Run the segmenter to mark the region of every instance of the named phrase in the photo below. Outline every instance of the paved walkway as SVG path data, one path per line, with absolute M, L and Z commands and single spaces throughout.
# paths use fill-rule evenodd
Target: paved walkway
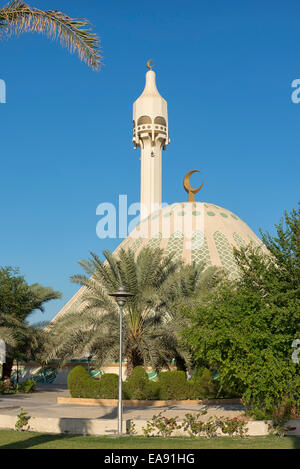
M 69 397 L 69 392 L 66 386 L 48 385 L 39 385 L 37 388 L 38 392 L 30 394 L 0 395 L 0 415 L 17 415 L 22 407 L 31 417 L 40 417 L 97 419 L 112 419 L 117 418 L 117 407 L 99 406 L 87 406 L 68 404 L 57 404 L 57 397 Z M 202 405 L 193 405 L 179 405 L 155 407 L 124 408 L 124 419 L 150 419 L 153 415 L 163 411 L 165 416 L 178 416 L 180 420 L 187 413 L 198 412 L 205 407 Z M 211 415 L 225 415 L 229 417 L 233 417 L 243 415 L 243 406 L 239 404 L 235 405 L 209 405 L 208 410 L 207 418 Z

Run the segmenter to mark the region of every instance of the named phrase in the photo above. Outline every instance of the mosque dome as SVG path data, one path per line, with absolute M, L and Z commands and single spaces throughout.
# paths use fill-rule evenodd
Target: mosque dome
M 156 84 L 156 76 L 150 59 L 147 63 L 148 70 L 145 77 L 145 89 L 133 104 L 133 143 L 135 149 L 140 148 L 141 173 L 140 184 L 140 222 L 121 243 L 113 253 L 117 255 L 120 248 L 131 249 L 137 253 L 144 247 L 161 248 L 166 254 L 173 253 L 175 259 L 182 259 L 186 264 L 197 263 L 203 263 L 207 266 L 217 266 L 226 269 L 231 278 L 238 277 L 238 268 L 233 253 L 233 247 L 239 248 L 252 242 L 256 246 L 262 247 L 263 251 L 267 252 L 262 242 L 242 219 L 230 211 L 214 204 L 195 201 L 195 196 L 202 188 L 203 184 L 197 188 L 193 188 L 190 183 L 190 176 L 199 170 L 191 170 L 185 176 L 183 186 L 189 195 L 188 202 L 177 203 L 170 205 L 162 206 L 162 151 L 170 144 L 168 117 L 168 107 L 167 102 L 159 93 Z M 86 287 L 82 287 L 58 313 L 57 317 L 76 306 L 80 307 L 82 295 Z
M 183 202 L 166 206 L 152 213 L 140 223 L 134 229 L 115 251 L 116 255 L 120 248 L 133 250 L 138 253 L 143 248 L 147 246 L 151 248 L 161 248 L 167 254 L 173 254 L 175 260 L 181 259 L 186 263 L 203 263 L 207 266 L 218 266 L 226 269 L 231 278 L 238 276 L 238 268 L 233 253 L 233 247 L 240 248 L 251 243 L 255 246 L 264 248 L 263 243 L 243 220 L 234 213 L 215 204 L 200 202 Z

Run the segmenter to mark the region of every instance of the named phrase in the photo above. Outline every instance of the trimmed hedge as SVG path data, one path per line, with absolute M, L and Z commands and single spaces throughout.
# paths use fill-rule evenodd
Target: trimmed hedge
M 78 398 L 92 398 L 97 399 L 118 398 L 118 375 L 109 373 L 104 375 L 98 380 L 91 378 L 87 370 L 83 366 L 79 365 L 72 369 L 68 376 L 67 381 L 71 397 Z
M 159 375 L 159 382 L 160 388 L 159 395 L 161 400 L 177 400 L 200 399 L 216 397 L 216 386 L 212 374 L 208 369 L 204 369 L 201 374 L 196 376 L 189 381 L 186 379 L 186 375 L 184 371 L 175 371 L 161 372 Z
M 159 373 L 158 381 L 160 389 L 159 390 L 159 396 L 161 400 L 184 400 L 189 398 L 189 386 L 187 381 L 185 371 L 168 371 Z
M 91 378 L 87 370 L 83 366 L 79 365 L 72 369 L 68 375 L 67 382 L 71 397 L 78 398 L 98 398 L 99 392 L 99 382 Z
M 205 369 L 191 380 L 187 381 L 185 371 L 169 371 L 159 373 L 158 382 L 150 381 L 144 368 L 140 366 L 134 369 L 128 381 L 123 382 L 123 399 L 148 400 L 173 400 L 202 399 L 216 396 L 216 387 L 210 371 Z M 95 379 L 91 378 L 88 372 L 83 366 L 80 365 L 73 368 L 68 376 L 68 386 L 71 397 L 82 398 L 109 399 L 118 399 L 118 374 L 105 374 L 99 379 Z
M 198 399 L 211 398 L 215 398 L 217 394 L 217 386 L 212 374 L 208 369 L 204 369 L 200 375 L 194 377 L 188 382 L 189 386 L 189 399 Z
M 118 375 L 116 374 L 109 373 L 101 376 L 99 380 L 99 386 L 100 398 L 105 399 L 117 399 L 118 397 Z
M 154 382 L 150 381 L 147 374 L 145 370 L 142 366 L 137 366 L 133 371 L 128 381 L 123 383 L 124 395 L 126 399 L 151 400 L 159 399 L 159 384 Z

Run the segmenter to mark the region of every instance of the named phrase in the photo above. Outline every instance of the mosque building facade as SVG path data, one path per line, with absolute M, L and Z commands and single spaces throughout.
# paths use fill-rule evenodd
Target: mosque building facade
M 195 201 L 195 194 L 202 188 L 203 184 L 198 188 L 191 188 L 189 177 L 198 170 L 191 170 L 184 179 L 184 188 L 189 195 L 188 201 L 176 203 L 162 207 L 162 153 L 170 143 L 168 121 L 168 108 L 167 103 L 157 90 L 156 81 L 156 75 L 148 60 L 147 67 L 145 89 L 133 105 L 133 147 L 140 150 L 141 172 L 140 195 L 140 222 L 128 236 L 120 244 L 114 253 L 118 254 L 119 248 L 130 249 L 138 253 L 143 247 L 160 248 L 167 254 L 173 254 L 175 260 L 180 259 L 187 263 L 202 263 L 206 266 L 214 266 L 221 267 L 227 271 L 229 277 L 234 278 L 238 276 L 238 268 L 233 253 L 233 247 L 240 248 L 251 243 L 266 250 L 262 242 L 242 219 L 231 211 L 220 206 L 206 202 Z M 23 366 L 18 370 L 19 379 L 31 377 L 41 382 L 54 382 L 58 384 L 65 384 L 67 375 L 74 364 L 78 364 L 78 360 L 74 360 L 62 370 L 57 370 L 54 366 L 43 369 L 33 366 Z M 74 309 L 81 309 L 81 298 L 86 287 L 81 287 L 77 293 L 71 298 L 54 319 Z M 105 372 L 117 372 L 118 363 L 111 363 L 101 370 L 94 370 L 93 375 L 98 376 Z M 86 363 L 88 359 L 82 359 L 80 363 Z

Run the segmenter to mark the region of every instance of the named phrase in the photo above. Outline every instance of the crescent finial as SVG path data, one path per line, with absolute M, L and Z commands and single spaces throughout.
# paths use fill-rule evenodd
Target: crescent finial
M 153 66 L 154 65 L 150 65 L 153 60 L 151 59 L 149 60 L 148 60 L 146 65 L 149 70 L 152 70 Z
M 197 194 L 202 188 L 204 184 L 204 182 L 197 188 L 193 188 L 190 183 L 190 178 L 192 174 L 196 172 L 201 172 L 198 170 L 191 170 L 186 174 L 184 178 L 183 185 L 185 190 L 188 194 L 189 195 L 188 200 L 189 202 L 193 202 L 195 199 L 195 194 Z

